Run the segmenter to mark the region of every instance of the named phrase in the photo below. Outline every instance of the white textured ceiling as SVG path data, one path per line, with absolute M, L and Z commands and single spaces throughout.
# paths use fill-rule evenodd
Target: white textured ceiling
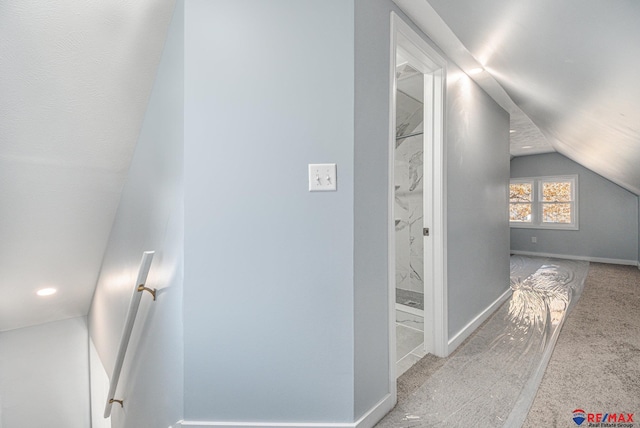
M 482 65 L 533 125 L 520 139 L 512 142 L 512 155 L 529 154 L 522 146 L 551 144 L 554 149 L 633 192 L 640 195 L 640 84 L 637 77 L 640 66 L 640 2 L 632 0 L 423 0 L 393 0 L 404 10 L 465 70 L 474 63 Z M 452 35 L 462 43 L 460 47 L 452 41 Z
M 76 316 L 86 315 L 127 171 L 143 118 L 174 2 L 153 0 L 89 2 L 78 0 L 1 0 L 0 8 L 0 331 Z M 36 290 L 47 286 L 58 288 L 58 294 L 44 298 L 36 296 Z

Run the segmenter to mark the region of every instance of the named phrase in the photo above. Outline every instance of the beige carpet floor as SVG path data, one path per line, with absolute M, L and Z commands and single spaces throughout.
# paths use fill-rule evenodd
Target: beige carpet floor
M 527 428 L 551 428 L 578 427 L 572 419 L 574 409 L 581 409 L 588 413 L 634 413 L 634 427 L 640 428 L 640 270 L 636 267 L 591 263 L 582 296 L 567 318 L 526 421 L 523 426 Z M 427 355 L 398 379 L 398 402 L 405 400 L 448 360 Z M 586 420 L 580 427 L 589 426 Z
M 636 267 L 591 263 L 582 296 L 567 318 L 560 335 L 524 427 L 528 428 L 549 427 L 577 427 L 572 418 L 574 409 L 581 409 L 588 413 L 634 413 L 635 426 L 640 428 L 640 270 Z M 581 426 L 588 426 L 586 420 Z

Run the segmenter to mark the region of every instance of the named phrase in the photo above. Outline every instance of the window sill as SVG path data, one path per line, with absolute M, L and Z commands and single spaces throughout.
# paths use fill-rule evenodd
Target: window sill
M 528 224 L 510 223 L 510 228 L 534 229 L 553 230 L 568 230 L 575 231 L 579 230 L 579 226 L 575 224 L 559 225 L 556 224 L 552 225 Z

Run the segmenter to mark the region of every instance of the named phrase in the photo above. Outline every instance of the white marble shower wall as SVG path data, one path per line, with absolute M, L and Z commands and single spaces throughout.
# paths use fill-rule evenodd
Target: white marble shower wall
M 424 76 L 408 65 L 404 65 L 398 71 L 397 77 L 396 136 L 416 135 L 397 139 L 395 150 L 395 212 L 396 234 L 396 288 L 423 293 L 424 259 L 422 230 L 423 226 L 423 150 L 423 100 Z
M 423 160 L 422 135 L 405 138 L 396 148 L 395 171 L 396 192 L 395 197 L 396 236 L 396 284 L 397 288 L 423 293 L 423 280 L 424 262 L 422 229 L 423 225 L 423 188 L 422 184 L 423 172 Z

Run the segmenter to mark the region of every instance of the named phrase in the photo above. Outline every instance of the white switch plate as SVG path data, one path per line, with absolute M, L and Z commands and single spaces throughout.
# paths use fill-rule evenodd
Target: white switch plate
M 337 182 L 336 163 L 330 164 L 309 164 L 309 192 L 324 191 L 337 191 Z

